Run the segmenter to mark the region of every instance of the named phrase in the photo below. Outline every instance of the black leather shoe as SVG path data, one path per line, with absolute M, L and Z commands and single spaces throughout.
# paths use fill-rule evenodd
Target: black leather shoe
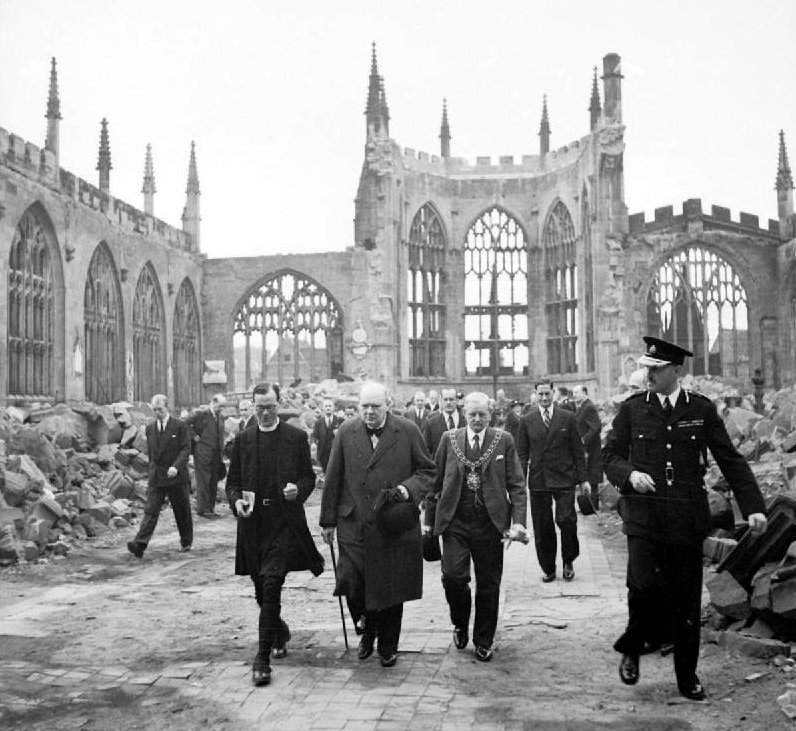
M 286 647 L 287 643 L 291 638 L 290 630 L 284 620 L 281 620 L 280 627 L 275 638 L 274 637 L 272 656 L 276 659 L 281 659 L 287 656 L 288 652 Z
M 180 552 L 189 552 L 193 549 L 191 544 L 185 544 L 187 545 L 182 545 L 180 549 Z
M 468 632 L 467 628 L 455 627 L 453 634 L 453 639 L 455 647 L 460 650 L 466 648 L 469 641 Z
M 493 652 L 491 648 L 483 646 L 475 646 L 475 655 L 476 659 L 483 662 L 490 662 L 493 656 Z
M 127 543 L 127 548 L 129 552 L 138 558 L 142 558 L 144 554 L 144 548 L 139 544 L 132 541 Z
M 356 635 L 360 636 L 363 634 L 365 627 L 365 622 L 364 618 L 360 618 L 354 622 L 354 627 Z
M 679 690 L 682 696 L 693 701 L 704 701 L 707 697 L 705 690 L 697 676 L 694 676 L 692 682 L 682 684 L 678 683 Z
M 635 685 L 638 681 L 640 676 L 639 655 L 622 654 L 622 656 L 619 667 L 619 673 L 621 681 L 625 684 L 630 685 Z
M 673 643 L 663 642 L 660 648 L 660 657 L 666 657 L 671 654 L 675 651 L 675 647 Z
M 570 581 L 574 579 L 575 575 L 574 569 L 571 563 L 566 563 L 563 565 L 562 576 L 565 581 Z
M 548 573 L 544 573 L 542 577 L 542 582 L 546 583 L 550 583 L 556 579 L 556 575 L 555 571 L 553 571 Z
M 260 654 L 258 654 L 253 664 L 252 671 L 252 681 L 255 686 L 261 686 L 268 685 L 271 680 L 271 669 L 267 660 L 263 660 Z
M 365 630 L 361 637 L 358 650 L 358 658 L 360 661 L 365 660 L 373 654 L 374 648 L 375 635 L 372 632 Z
M 387 668 L 392 667 L 396 664 L 397 658 L 397 653 L 391 653 L 387 655 L 380 655 L 380 660 L 381 666 Z

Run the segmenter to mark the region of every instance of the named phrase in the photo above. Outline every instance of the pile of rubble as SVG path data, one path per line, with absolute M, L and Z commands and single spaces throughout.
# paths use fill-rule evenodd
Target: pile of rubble
M 56 555 L 66 555 L 76 541 L 100 535 L 110 530 L 126 526 L 146 500 L 148 460 L 144 426 L 152 413 L 145 404 L 114 407 L 81 403 L 70 406 L 62 404 L 24 409 L 10 407 L 0 411 L 0 565 L 7 565 L 21 559 L 33 561 L 46 552 Z

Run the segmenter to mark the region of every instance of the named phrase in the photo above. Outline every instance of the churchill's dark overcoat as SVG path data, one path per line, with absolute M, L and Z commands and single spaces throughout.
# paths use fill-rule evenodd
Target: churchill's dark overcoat
M 257 497 L 252 516 L 237 521 L 237 533 L 235 574 L 256 577 L 260 572 L 262 555 L 274 536 L 268 528 L 269 521 L 283 526 L 283 521 L 293 533 L 293 546 L 295 550 L 288 564 L 288 571 L 309 570 L 318 575 L 323 571 L 323 560 L 316 547 L 306 521 L 304 502 L 315 487 L 315 475 L 312 468 L 309 445 L 306 432 L 281 421 L 277 428 L 280 441 L 276 466 L 276 483 L 280 494 L 288 482 L 296 484 L 299 493 L 295 501 L 282 500 L 276 507 L 262 505 L 263 492 L 261 481 L 264 470 L 271 467 L 259 464 L 257 446 L 258 424 L 248 428 L 235 436 L 226 484 L 226 492 L 230 507 L 236 516 L 235 502 L 242 497 L 242 490 L 253 491 Z
M 365 593 L 364 604 L 367 611 L 385 609 L 407 601 L 420 599 L 422 595 L 422 545 L 420 524 L 397 537 L 384 532 L 377 523 L 373 505 L 382 489 L 404 485 L 416 506 L 431 487 L 435 473 L 435 468 L 418 428 L 409 420 L 388 413 L 382 434 L 374 451 L 364 423 L 360 418 L 346 421 L 340 428 L 334 442 L 324 484 L 320 520 L 321 527 L 336 527 L 340 554 L 336 594 L 351 596 L 359 574 L 364 576 Z

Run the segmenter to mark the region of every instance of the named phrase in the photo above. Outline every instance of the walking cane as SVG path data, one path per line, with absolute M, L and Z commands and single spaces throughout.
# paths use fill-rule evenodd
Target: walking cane
M 342 601 L 342 597 L 338 595 L 338 599 L 342 624 L 345 646 L 347 652 L 349 649 L 349 644 L 348 642 L 346 626 Z M 331 553 L 333 567 L 335 578 L 335 584 L 337 584 L 337 566 L 334 546 L 332 541 L 329 545 Z

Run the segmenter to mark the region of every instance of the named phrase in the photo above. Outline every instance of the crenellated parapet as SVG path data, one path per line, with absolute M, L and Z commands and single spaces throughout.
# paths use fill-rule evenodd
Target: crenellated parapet
M 740 211 L 738 220 L 733 220 L 730 209 L 712 204 L 709 214 L 703 211 L 701 199 L 688 199 L 682 203 L 682 214 L 675 215 L 673 205 L 656 208 L 653 220 L 647 221 L 644 212 L 636 213 L 629 216 L 629 234 L 636 235 L 663 230 L 680 229 L 684 231 L 692 231 L 696 229 L 700 231 L 720 231 L 749 234 L 767 239 L 774 243 L 778 243 L 780 239 L 780 226 L 778 220 L 770 219 L 766 228 L 760 226 L 759 216 Z
M 195 251 L 190 235 L 103 191 L 98 187 L 64 169 L 56 170 L 56 158 L 53 152 L 39 147 L 0 127 L 0 166 L 5 166 L 31 180 L 44 186 L 57 189 L 75 203 L 101 213 L 115 226 L 125 233 L 136 233 L 156 239 L 158 243 L 187 252 Z

